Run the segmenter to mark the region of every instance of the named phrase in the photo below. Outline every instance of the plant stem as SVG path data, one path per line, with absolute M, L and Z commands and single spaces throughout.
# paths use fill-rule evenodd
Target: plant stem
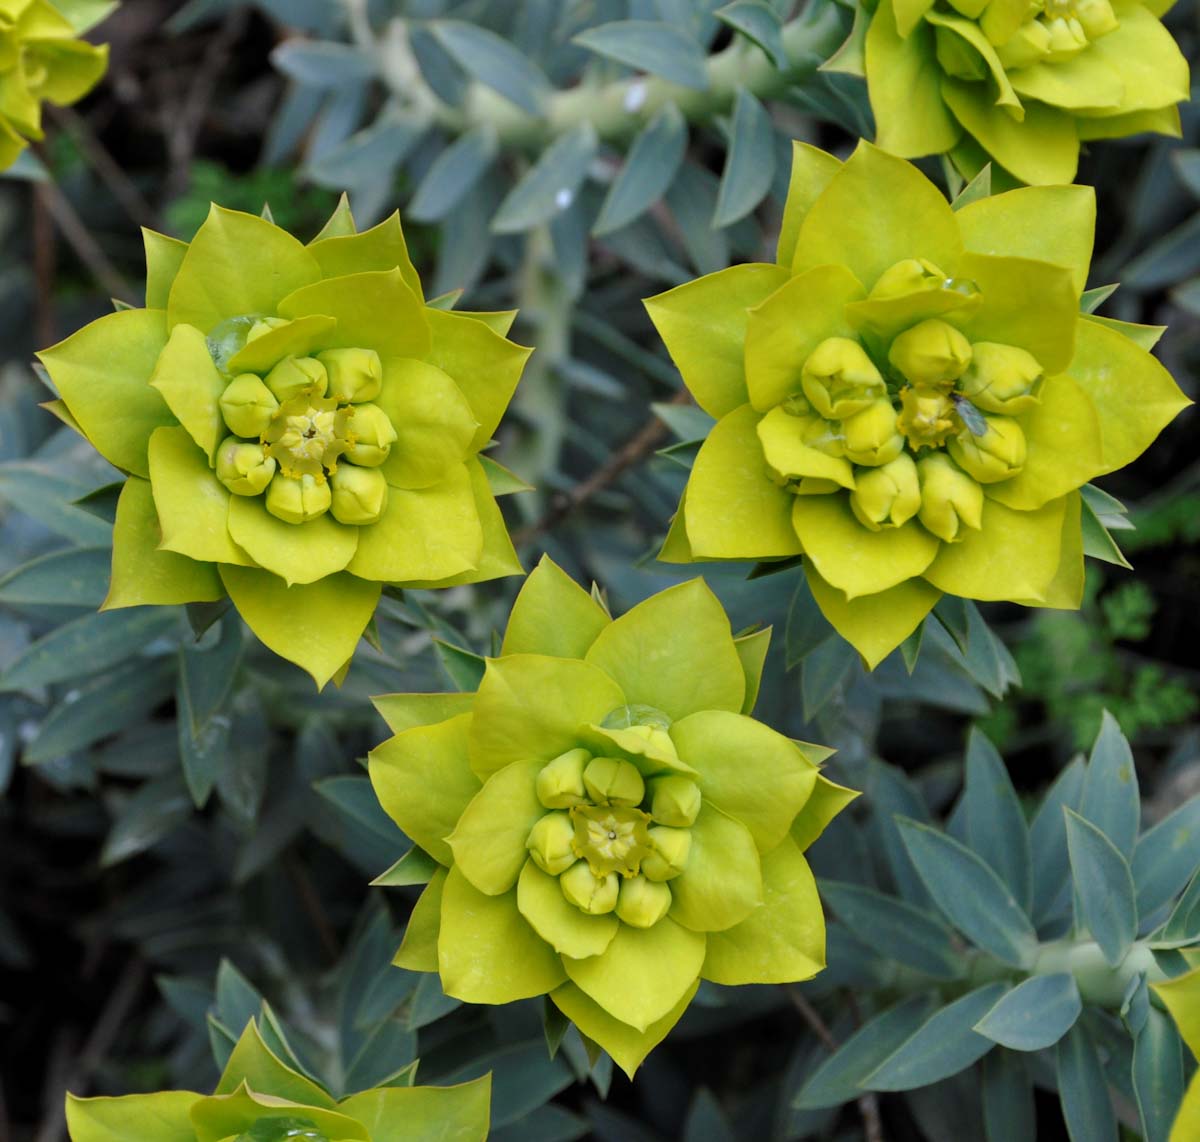
M 782 37 L 790 66 L 778 69 L 757 46 L 740 36 L 705 62 L 709 83 L 703 92 L 653 76 L 636 76 L 606 81 L 588 77 L 575 87 L 547 94 L 539 114 L 531 114 L 483 84 L 471 81 L 461 107 L 444 103 L 425 82 L 412 55 L 402 23 L 394 21 L 383 38 L 376 42 L 362 13 L 362 0 L 344 0 L 356 43 L 377 56 L 383 80 L 402 103 L 454 135 L 485 124 L 492 126 L 501 144 L 536 151 L 562 133 L 589 122 L 603 141 L 621 141 L 630 138 L 665 105 L 672 102 L 691 122 L 706 121 L 730 108 L 740 87 L 761 98 L 776 96 L 809 75 L 835 51 L 847 33 L 836 4 L 817 2 L 782 28 Z
M 1146 973 L 1151 984 L 1168 978 L 1158 965 L 1150 948 L 1144 941 L 1135 942 L 1123 960 L 1114 967 L 1106 961 L 1098 945 L 1093 940 L 1066 938 L 1041 944 L 1030 967 L 1026 969 L 1015 968 L 984 952 L 969 952 L 967 972 L 960 979 L 942 984 L 921 972 L 896 964 L 883 986 L 898 993 L 911 993 L 940 988 L 959 994 L 996 981 L 1019 982 L 1023 979 L 1038 975 L 1066 972 L 1074 976 L 1084 1002 L 1111 1009 L 1119 1008 L 1131 981 L 1140 973 Z

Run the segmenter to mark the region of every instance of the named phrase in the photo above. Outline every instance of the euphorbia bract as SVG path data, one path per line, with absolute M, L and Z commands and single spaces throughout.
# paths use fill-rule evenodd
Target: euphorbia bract
M 255 1023 L 251 1020 L 236 1043 L 212 1095 L 177 1090 L 115 1097 L 77 1098 L 68 1094 L 66 1109 L 68 1131 L 72 1142 L 284 1142 L 289 1139 L 299 1142 L 482 1142 L 488 1135 L 491 1075 L 450 1087 L 407 1086 L 400 1075 L 395 1081 L 336 1100 L 321 1086 L 283 1061 L 268 1047 Z

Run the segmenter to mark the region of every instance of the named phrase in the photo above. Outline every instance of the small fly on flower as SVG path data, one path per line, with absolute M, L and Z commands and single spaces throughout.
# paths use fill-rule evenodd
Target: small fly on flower
M 973 404 L 966 398 L 956 394 L 950 394 L 959 415 L 971 433 L 975 436 L 985 436 L 988 427 L 985 418 Z

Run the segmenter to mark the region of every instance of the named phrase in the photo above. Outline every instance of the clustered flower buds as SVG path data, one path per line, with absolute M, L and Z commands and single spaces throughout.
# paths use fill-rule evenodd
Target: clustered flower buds
M 1057 607 L 1078 607 L 1083 589 L 1080 485 L 1137 457 L 1187 402 L 1162 366 L 1114 323 L 1101 323 L 1078 310 L 1094 222 L 1093 192 L 1084 187 L 1032 188 L 979 200 L 956 211 L 914 167 L 864 142 L 845 165 L 798 144 L 794 186 L 825 187 L 812 201 L 789 200 L 777 266 L 741 265 L 649 299 L 647 307 L 692 393 L 717 422 L 699 453 L 662 557 L 669 560 L 803 558 L 816 603 L 872 666 L 912 632 L 943 594 Z
M 745 665 L 720 604 L 699 579 L 659 593 L 615 620 L 552 563 L 544 559 L 517 596 L 500 655 L 489 660 L 478 693 L 432 708 L 423 695 L 385 695 L 376 705 L 400 732 L 371 753 L 370 776 L 383 808 L 439 866 L 417 905 L 395 963 L 414 970 L 439 971 L 445 993 L 470 1002 L 499 1003 L 544 994 L 630 1075 L 681 1016 L 703 978 L 725 984 L 790 981 L 810 977 L 824 964 L 824 928 L 816 890 L 802 851 L 854 794 L 827 781 L 817 770 L 818 747 L 802 747 L 747 716 L 759 674 Z

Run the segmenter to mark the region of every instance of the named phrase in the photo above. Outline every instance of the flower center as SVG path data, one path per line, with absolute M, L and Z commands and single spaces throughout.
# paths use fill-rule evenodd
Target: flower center
M 278 519 L 295 524 L 309 523 L 329 511 L 341 525 L 363 526 L 379 521 L 388 504 L 388 484 L 382 468 L 398 435 L 386 411 L 371 401 L 383 391 L 383 366 L 377 353 L 370 349 L 338 348 L 307 356 L 279 356 L 289 322 L 250 315 L 225 320 L 207 337 L 209 352 L 221 372 L 230 377 L 217 403 L 229 434 L 217 448 L 216 476 L 233 493 L 244 496 L 265 495 L 265 509 Z
M 633 735 L 626 757 L 594 756 L 584 747 L 573 748 L 546 764 L 537 775 L 535 789 L 538 800 L 548 811 L 534 824 L 525 843 L 532 862 L 541 872 L 558 879 L 563 898 L 589 916 L 615 912 L 620 921 L 638 928 L 650 928 L 669 912 L 673 896 L 668 883 L 685 871 L 690 850 L 692 826 L 701 810 L 701 790 L 690 778 L 670 769 L 679 763 L 670 739 L 661 723 L 670 719 L 662 712 L 646 706 L 624 706 L 610 713 L 616 733 Z
M 590 806 L 578 805 L 569 810 L 576 831 L 570 847 L 576 856 L 586 861 L 594 875 L 601 878 L 615 871 L 629 878 L 639 873 L 641 860 L 652 852 L 647 830 L 651 815 L 637 809 L 618 806 Z
M 1010 480 L 1023 470 L 1027 452 L 1022 416 L 1039 405 L 1046 378 L 1037 358 L 1019 346 L 968 339 L 969 318 L 983 298 L 973 283 L 952 280 L 931 262 L 910 258 L 884 271 L 865 300 L 847 309 L 859 336 L 834 335 L 817 344 L 795 367 L 794 389 L 759 422 L 758 433 L 769 474 L 779 485 L 799 496 L 832 494 L 843 497 L 858 521 L 869 530 L 919 525 L 948 543 L 981 526 L 982 485 Z M 964 297 L 959 307 L 947 303 L 946 288 Z
M 308 475 L 322 482 L 337 469 L 338 458 L 357 442 L 352 429 L 353 406 L 340 408 L 333 398 L 317 398 L 301 395 L 283 404 L 261 437 L 261 442 L 267 445 L 266 453 L 276 460 L 280 472 L 286 477 L 299 478 Z

